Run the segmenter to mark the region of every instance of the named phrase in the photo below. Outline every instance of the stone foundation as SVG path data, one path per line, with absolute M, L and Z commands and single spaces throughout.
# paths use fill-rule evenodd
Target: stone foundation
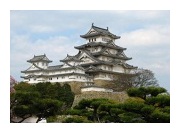
M 93 91 L 91 92 L 84 92 L 81 94 L 75 95 L 75 97 L 72 107 L 76 106 L 82 99 L 91 99 L 104 98 L 113 100 L 119 102 L 123 102 L 127 99 L 129 98 L 126 92 L 97 92 Z

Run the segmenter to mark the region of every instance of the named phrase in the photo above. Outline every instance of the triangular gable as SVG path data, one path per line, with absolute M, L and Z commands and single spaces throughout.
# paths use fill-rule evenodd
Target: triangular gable
M 117 45 L 115 45 L 113 41 L 108 44 L 109 45 L 115 47 L 117 47 Z
M 42 70 L 42 69 L 33 64 L 33 65 L 29 67 L 26 71 L 38 70 Z
M 108 48 L 104 49 L 102 53 L 104 54 L 111 55 L 111 53 L 110 53 Z
M 90 66 L 90 67 L 85 70 L 88 71 L 92 71 L 100 69 L 94 66 Z
M 82 51 L 78 58 L 84 62 L 88 63 L 97 62 L 97 60 L 93 57 L 86 53 L 87 52 Z
M 127 57 L 124 53 L 123 51 L 121 54 L 118 55 L 121 57 Z
M 65 68 L 72 67 L 72 66 L 66 63 L 65 62 L 61 68 Z
M 87 35 L 88 34 L 93 34 L 98 32 L 92 28 L 88 31 Z
M 44 57 L 43 60 L 45 60 L 49 61 L 50 60 L 46 57 Z

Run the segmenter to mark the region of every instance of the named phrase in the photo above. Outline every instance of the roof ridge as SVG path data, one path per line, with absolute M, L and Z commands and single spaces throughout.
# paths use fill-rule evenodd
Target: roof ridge
M 104 30 L 108 31 L 108 29 L 103 28 L 92 25 L 92 27 L 93 27 Z
M 45 56 L 43 57 L 47 56 L 44 54 L 42 55 L 34 55 L 34 57 L 38 57 Z

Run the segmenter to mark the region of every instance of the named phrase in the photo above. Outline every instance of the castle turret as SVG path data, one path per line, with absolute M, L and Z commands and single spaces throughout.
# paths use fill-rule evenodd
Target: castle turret
M 27 61 L 27 62 L 31 63 L 36 66 L 44 69 L 48 67 L 49 63 L 52 62 L 52 61 L 47 58 L 45 54 L 44 55 L 40 55 L 36 56 L 34 54 L 34 57 L 32 59 L 28 60 Z
M 115 42 L 115 40 L 120 38 L 120 36 L 117 36 L 113 34 L 109 31 L 108 26 L 107 29 L 102 28 L 94 26 L 94 24 L 92 24 L 92 26 L 90 30 L 89 30 L 86 34 L 82 35 L 79 36 L 85 39 L 86 39 L 87 42 L 108 42 L 112 41 Z

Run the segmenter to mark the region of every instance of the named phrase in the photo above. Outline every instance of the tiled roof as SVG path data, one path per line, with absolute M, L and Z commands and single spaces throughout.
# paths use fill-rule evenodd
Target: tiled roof
M 71 56 L 67 54 L 67 57 L 64 59 L 59 61 L 64 62 L 70 61 L 83 62 L 81 60 L 74 56 Z
M 115 44 L 111 45 L 112 42 L 105 43 L 99 42 L 90 42 L 88 43 L 80 46 L 76 46 L 73 48 L 79 49 L 83 49 L 87 47 L 90 47 L 101 46 L 114 49 L 122 50 L 126 50 L 127 49 L 116 45 Z
M 102 53 L 107 49 L 105 48 L 100 51 L 95 53 L 92 53 L 92 55 L 96 57 L 101 55 L 110 57 L 115 58 L 121 59 L 124 60 L 130 60 L 133 58 L 130 58 L 124 55 L 122 57 L 120 54 L 116 54 L 114 55 L 110 53 L 108 54 Z
M 47 58 L 45 54 L 43 55 L 39 55 L 37 56 L 33 55 L 35 56 L 31 59 L 26 62 L 28 62 L 33 63 L 31 62 L 36 62 L 41 61 L 50 62 L 48 63 L 53 62 Z
M 85 35 L 81 35 L 82 38 L 86 38 L 95 36 L 100 35 L 106 35 L 112 37 L 114 39 L 119 39 L 120 37 L 121 36 L 117 36 L 113 34 L 110 32 L 109 32 L 108 28 L 106 29 L 102 28 L 92 25 L 92 27 L 90 27 L 96 31 L 96 33 L 92 33 L 90 34 L 86 33 Z
M 62 69 L 60 68 L 64 65 L 58 65 L 54 66 L 47 66 L 49 67 L 45 70 L 53 70 Z

